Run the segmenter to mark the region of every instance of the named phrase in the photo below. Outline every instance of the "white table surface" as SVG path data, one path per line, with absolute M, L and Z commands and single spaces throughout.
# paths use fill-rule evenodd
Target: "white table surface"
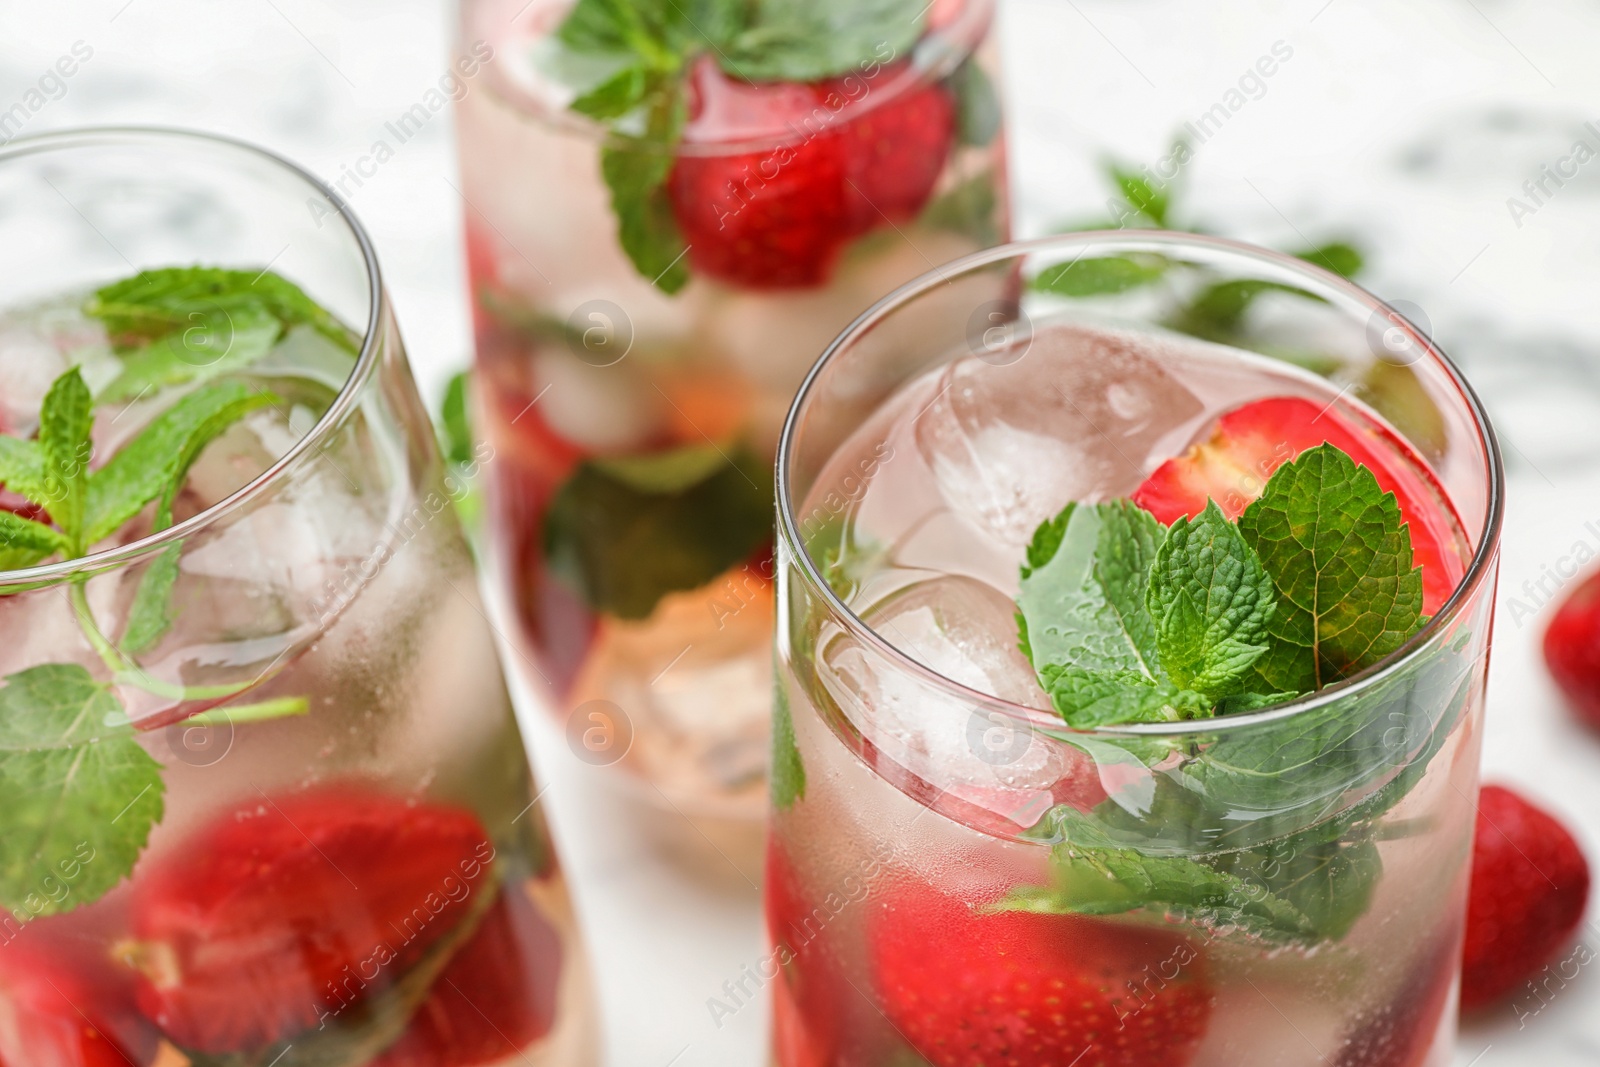
M 1099 213 L 1105 193 L 1092 177 L 1095 160 L 1107 150 L 1145 161 L 1161 154 L 1173 129 L 1211 109 L 1279 41 L 1293 53 L 1196 153 L 1190 202 L 1214 231 L 1281 246 L 1352 233 L 1374 254 L 1366 283 L 1387 298 L 1413 301 L 1481 389 L 1501 432 L 1511 473 L 1486 757 L 1488 777 L 1517 785 L 1563 815 L 1600 862 L 1600 738 L 1569 721 L 1538 657 L 1542 622 L 1522 587 L 1582 542 L 1600 546 L 1600 426 L 1600 159 L 1518 221 L 1506 203 L 1581 136 L 1600 149 L 1600 77 L 1600 7 L 1588 0 L 1112 0 L 1006 0 L 1004 33 L 1019 233 Z M 89 123 L 164 123 L 211 129 L 259 141 L 334 179 L 444 72 L 450 12 L 436 0 L 95 0 L 41 5 L 9 0 L 0 9 L 0 112 L 12 106 L 77 41 L 94 51 L 57 98 L 27 119 L 25 133 Z M 754 1006 L 715 1026 L 705 1002 L 762 951 L 758 898 L 733 872 L 687 871 L 656 854 L 591 769 L 538 727 L 529 734 L 599 977 L 609 1064 L 626 1067 L 764 1064 L 765 1007 Z M 450 115 L 441 113 L 361 187 L 352 203 L 374 236 L 418 375 L 431 396 L 469 353 Z M 1465 1031 L 1457 1064 L 1591 1064 L 1600 1058 L 1600 980 L 1586 972 L 1520 1026 L 1510 1009 Z

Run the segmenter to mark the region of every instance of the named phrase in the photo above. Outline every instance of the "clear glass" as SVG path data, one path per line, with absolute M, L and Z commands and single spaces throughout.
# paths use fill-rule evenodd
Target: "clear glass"
M 1151 231 L 1063 236 L 978 253 L 909 284 L 860 317 L 815 366 L 791 410 L 779 456 L 778 699 L 767 898 L 774 976 L 774 1063 L 801 1065 L 1151 1064 L 1232 1067 L 1323 1063 L 1441 1067 L 1450 1060 L 1502 500 L 1501 469 L 1493 435 L 1471 390 L 1431 341 L 1369 293 L 1306 263 L 1221 240 Z M 1071 730 L 1054 714 L 1017 647 L 1013 603 L 1023 551 L 1035 525 L 1069 501 L 1126 497 L 1163 461 L 1209 435 L 1218 415 L 1256 398 L 1289 394 L 1316 402 L 1424 488 L 1448 551 L 1437 564 L 1457 582 L 1416 637 L 1378 666 L 1283 706 L 1200 721 Z M 1176 905 L 1130 910 L 1103 902 L 1118 863 L 1157 877 L 1229 872 Z M 1282 944 L 1258 938 L 1251 923 L 1282 898 L 1337 932 Z M 1240 316 L 1195 318 L 1202 294 L 1254 290 Z M 1081 882 L 1085 855 L 1098 873 Z
M 663 162 L 566 110 L 572 96 L 540 66 L 548 39 L 573 7 L 570 0 L 462 0 L 458 70 L 474 72 L 456 106 L 482 413 L 499 456 L 491 481 L 500 582 L 536 672 L 530 677 L 592 763 L 620 763 L 642 795 L 754 843 L 763 816 L 772 620 L 771 465 L 788 400 L 819 352 L 862 308 L 933 265 L 1005 240 L 1007 223 L 1003 132 L 999 123 L 992 0 L 941 0 L 926 11 L 930 29 L 908 54 L 887 54 L 791 125 L 768 130 L 748 116 L 803 85 L 727 83 L 729 130 L 679 144 L 667 165 L 680 218 L 705 209 L 755 231 L 791 212 L 832 249 L 820 264 L 754 251 L 718 261 L 719 228 L 683 246 L 691 278 L 676 294 L 661 290 L 625 256 L 600 162 L 604 150 L 623 168 L 649 169 Z M 823 180 L 837 150 L 845 166 Z M 891 130 L 921 131 L 902 142 Z M 974 103 L 974 83 L 991 94 Z
M 0 705 L 6 718 L 0 774 L 7 837 L 32 849 L 10 849 L 0 881 L 0 1059 L 9 1064 L 303 1063 L 334 1064 L 593 1064 L 596 1039 L 587 965 L 483 608 L 428 419 L 417 394 L 369 240 L 340 200 L 311 176 L 267 152 L 216 137 L 166 130 L 85 130 L 14 141 L 0 153 L 0 370 L 13 442 L 55 376 L 109 352 L 103 340 L 62 331 L 88 290 L 150 269 L 199 265 L 274 272 L 296 283 L 361 338 L 344 352 L 295 330 L 237 379 L 279 398 L 202 451 L 176 504 L 177 524 L 152 533 L 148 511 L 77 560 L 0 573 Z M 135 656 L 116 647 L 143 578 L 177 554 L 171 628 Z M 84 713 L 104 712 L 90 744 L 70 727 L 51 744 L 36 734 L 26 678 L 59 695 L 64 677 L 82 679 Z M 174 401 L 181 387 L 96 409 L 94 451 L 105 456 Z M 107 792 L 69 825 L 59 805 L 89 773 Z M 195 360 L 219 358 L 206 337 L 183 335 Z

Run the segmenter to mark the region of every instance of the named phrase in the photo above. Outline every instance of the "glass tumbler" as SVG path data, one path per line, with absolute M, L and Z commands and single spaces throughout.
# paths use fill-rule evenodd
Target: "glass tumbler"
M 451 500 L 463 487 L 446 481 L 368 236 L 340 199 L 311 175 L 260 148 L 174 130 L 90 129 L 15 140 L 0 155 L 0 568 L 0 838 L 0 1061 L 10 1064 L 582 1064 L 595 1062 L 595 1028 L 586 961 Z
M 1428 338 L 1372 294 L 1305 262 L 1212 238 L 1144 232 L 1073 234 L 977 253 L 912 282 L 867 311 L 830 347 L 800 390 L 780 443 L 777 685 L 772 822 L 766 883 L 775 1061 L 778 1065 L 1124 1065 L 1447 1064 L 1452 1046 L 1502 503 L 1502 473 L 1493 434 L 1471 389 Z M 1197 445 L 1222 464 L 1245 434 L 1239 411 L 1300 410 L 1316 440 L 1344 441 L 1405 488 L 1427 610 L 1417 632 L 1379 663 L 1273 706 L 1208 717 L 1073 729 L 1053 710 L 1017 640 L 1019 569 L 1035 529 L 1069 502 L 1127 498 L 1166 461 Z M 1261 469 L 1229 469 L 1246 498 L 1257 496 L 1288 441 L 1261 434 Z M 1197 319 L 1226 298 L 1237 313 Z
M 703 824 L 731 855 L 747 843 L 754 862 L 763 812 L 772 620 L 771 464 L 784 411 L 807 366 L 860 309 L 933 265 L 1005 239 L 1008 219 L 991 0 L 880 5 L 893 15 L 848 71 L 812 81 L 779 60 L 785 41 L 702 44 L 716 29 L 691 5 L 638 5 L 641 33 L 689 19 L 663 47 L 697 54 L 657 97 L 683 124 L 674 141 L 637 127 L 654 105 L 604 124 L 581 84 L 617 63 L 609 37 L 579 34 L 609 7 L 566 0 L 462 0 L 460 15 L 458 135 L 477 348 L 478 407 L 501 461 L 489 478 L 499 579 L 541 690 L 583 760 L 631 770 L 621 781 L 663 813 L 680 812 Z

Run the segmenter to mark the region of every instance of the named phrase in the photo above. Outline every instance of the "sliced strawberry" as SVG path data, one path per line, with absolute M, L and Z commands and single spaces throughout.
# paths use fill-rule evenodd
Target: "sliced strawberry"
M 207 1054 L 257 1049 L 318 1025 L 322 1013 L 336 1013 L 393 983 L 460 919 L 472 894 L 485 885 L 494 851 L 481 823 L 471 811 L 338 786 L 246 803 L 211 822 L 175 848 L 149 859 L 135 884 L 132 911 L 134 941 L 123 947 L 125 957 L 139 969 L 137 1004 L 177 1045 Z
M 860 74 L 813 84 L 743 82 L 725 75 L 710 56 L 697 62 L 690 76 L 690 119 L 684 131 L 684 147 L 669 177 L 668 191 L 694 270 L 741 288 L 760 289 L 816 286 L 824 283 L 846 243 L 865 231 L 912 218 L 921 211 L 945 167 L 955 138 L 955 108 L 949 91 L 939 84 L 906 89 L 894 83 L 910 77 L 905 64 L 883 68 L 870 80 Z M 762 145 L 747 152 L 734 148 L 748 142 Z
M 874 914 L 869 934 L 870 962 L 883 1009 L 895 1026 L 933 1067 L 1152 1067 L 1180 1067 L 1191 1062 L 1209 1021 L 1213 1003 L 1202 949 L 1185 938 L 1165 931 L 1081 917 L 1007 912 L 983 914 L 925 885 L 900 890 Z
M 549 1032 L 554 1022 L 562 965 L 562 947 L 559 934 L 522 890 L 509 885 L 477 930 L 441 973 L 403 1035 L 374 1062 L 372 1067 L 470 1067 L 508 1059 Z
M 1161 465 L 1134 493 L 1131 498 L 1165 524 L 1202 512 L 1208 499 L 1214 499 L 1229 518 L 1236 518 L 1261 492 L 1275 469 L 1310 449 L 1329 442 L 1372 471 L 1382 489 L 1394 493 L 1402 516 L 1410 528 L 1414 562 L 1423 568 L 1424 612 L 1436 613 L 1460 583 L 1465 571 L 1457 546 L 1456 521 L 1446 497 L 1424 462 L 1392 432 L 1373 423 L 1358 423 L 1331 405 L 1320 405 L 1300 397 L 1276 397 L 1251 402 L 1222 415 L 1209 438 Z
M 1590 874 L 1587 862 L 1573 835 L 1553 817 L 1506 788 L 1484 786 L 1479 797 L 1463 963 L 1461 1000 L 1464 1011 L 1489 1006 L 1538 974 L 1550 959 L 1570 942 L 1587 906 Z
M 134 1004 L 132 975 L 112 962 L 96 938 L 52 937 L 55 919 L 37 920 L 0 949 L 0 1063 L 21 1067 L 123 1067 L 148 1062 L 155 1053 L 160 1035 L 139 1014 Z

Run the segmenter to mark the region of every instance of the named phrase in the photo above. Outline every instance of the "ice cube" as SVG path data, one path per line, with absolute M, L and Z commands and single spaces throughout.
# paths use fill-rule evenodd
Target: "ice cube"
M 973 357 L 959 358 L 945 372 L 938 397 L 916 420 L 916 443 L 949 505 L 1005 544 L 1025 545 L 1039 523 L 1057 513 L 1068 501 L 1106 499 L 1131 492 L 1154 464 L 1152 451 L 1167 432 L 1199 414 L 1202 403 L 1153 355 L 1159 344 L 1132 333 L 1069 324 L 1038 326 L 1024 355 L 1012 363 L 998 364 Z
M 1051 789 L 1067 770 L 1067 756 L 1059 745 L 1038 734 L 1023 720 L 934 684 L 853 636 L 841 633 L 825 641 L 817 669 L 823 685 L 879 752 L 896 765 L 928 783 L 1026 826 L 1052 803 Z M 1011 602 L 995 589 L 968 577 L 942 576 L 910 585 L 868 609 L 861 618 L 878 634 L 923 665 L 971 689 L 1030 707 L 1048 708 L 1048 700 L 1035 681 L 1032 668 L 1018 650 Z

